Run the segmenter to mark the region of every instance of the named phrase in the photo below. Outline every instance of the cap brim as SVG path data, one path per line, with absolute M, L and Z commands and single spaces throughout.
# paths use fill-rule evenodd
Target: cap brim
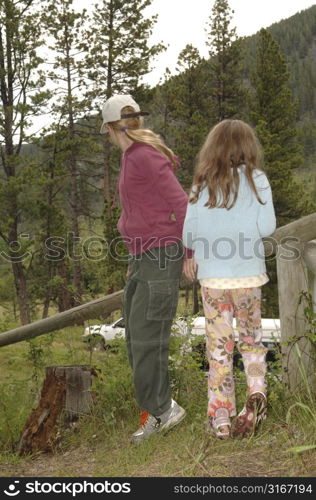
M 106 128 L 107 123 L 103 123 L 100 129 L 100 134 L 107 134 L 108 132 L 107 126 Z

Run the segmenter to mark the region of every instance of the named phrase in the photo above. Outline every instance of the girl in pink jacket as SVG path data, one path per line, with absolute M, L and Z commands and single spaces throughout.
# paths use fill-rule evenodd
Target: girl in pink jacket
M 184 251 L 182 243 L 182 231 L 188 198 L 174 174 L 178 161 L 173 152 L 152 132 L 143 128 L 142 115 L 147 114 L 140 111 L 138 104 L 128 95 L 115 95 L 106 101 L 102 109 L 103 119 L 101 133 L 108 132 L 113 143 L 121 149 L 122 153 L 119 188 L 122 213 L 118 224 L 118 228 L 129 251 L 128 279 L 124 291 L 124 310 L 126 341 L 129 360 L 133 373 L 136 397 L 141 410 L 140 427 L 132 436 L 132 443 L 139 443 L 150 435 L 172 427 L 181 421 L 185 415 L 185 410 L 171 398 L 168 371 L 169 340 L 172 323 L 177 307 L 179 284 L 183 261 Z

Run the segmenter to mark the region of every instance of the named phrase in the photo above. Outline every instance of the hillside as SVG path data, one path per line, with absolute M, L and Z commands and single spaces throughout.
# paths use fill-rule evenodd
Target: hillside
M 314 170 L 316 151 L 316 4 L 308 9 L 299 12 L 289 18 L 283 20 L 270 26 L 268 30 L 279 44 L 287 62 L 290 76 L 289 83 L 294 96 L 298 103 L 298 117 L 299 137 L 304 149 L 305 164 L 304 171 L 309 171 Z M 245 78 L 249 79 L 254 66 L 254 62 L 258 33 L 252 36 L 244 38 L 243 42 L 245 57 L 244 61 L 245 69 Z
M 316 5 L 294 15 L 287 19 L 281 21 L 270 26 L 268 30 L 279 44 L 284 55 L 288 63 L 288 67 L 290 75 L 290 85 L 294 95 L 298 99 L 299 105 L 299 118 L 310 117 L 316 121 L 316 11 Z M 256 48 L 257 33 L 251 37 L 247 37 L 243 40 L 245 52 L 245 76 L 248 77 L 251 73 L 253 66 Z

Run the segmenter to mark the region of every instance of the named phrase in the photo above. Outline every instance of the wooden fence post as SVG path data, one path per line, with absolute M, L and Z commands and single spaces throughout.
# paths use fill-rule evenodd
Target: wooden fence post
M 311 285 L 313 301 L 313 310 L 316 314 L 316 240 L 311 240 L 306 244 L 304 249 L 303 256 L 305 262 L 311 273 Z
M 281 346 L 282 352 L 283 380 L 291 391 L 295 391 L 299 388 L 303 388 L 302 369 L 311 383 L 313 379 L 315 370 L 313 356 L 313 347 L 305 335 L 306 327 L 306 322 L 304 316 L 304 300 L 299 305 L 299 296 L 301 291 L 308 291 L 307 270 L 303 257 L 304 242 L 291 240 L 291 252 L 285 244 L 279 244 L 276 257 L 277 261 L 278 292 L 279 298 L 280 321 L 282 336 Z M 301 355 L 298 354 L 294 344 L 291 340 L 297 339 L 297 343 Z M 284 342 L 290 342 L 286 345 L 283 345 Z M 293 257 L 293 249 L 295 253 L 295 257 Z

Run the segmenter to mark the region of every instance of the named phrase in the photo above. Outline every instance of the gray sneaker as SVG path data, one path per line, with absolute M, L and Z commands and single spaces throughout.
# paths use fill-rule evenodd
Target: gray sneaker
M 186 411 L 173 400 L 172 399 L 170 408 L 160 415 L 156 417 L 152 415 L 148 414 L 148 415 L 145 421 L 137 431 L 132 435 L 131 442 L 134 444 L 138 444 L 144 439 L 155 433 L 169 430 L 183 420 L 184 416 L 185 418 Z

